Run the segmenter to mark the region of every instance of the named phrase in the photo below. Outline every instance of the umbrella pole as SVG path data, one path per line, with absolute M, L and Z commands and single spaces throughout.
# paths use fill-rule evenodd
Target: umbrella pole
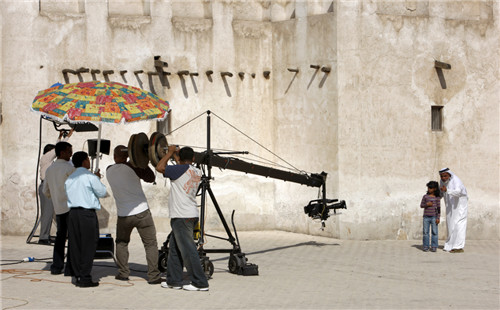
M 98 136 L 96 152 L 96 166 L 94 172 L 97 172 L 99 169 L 99 163 L 100 151 L 101 137 L 102 125 L 103 124 L 99 123 L 98 130 Z

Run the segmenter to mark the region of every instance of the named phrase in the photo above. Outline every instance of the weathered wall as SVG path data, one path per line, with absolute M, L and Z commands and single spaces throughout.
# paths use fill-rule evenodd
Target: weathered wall
M 347 199 L 350 209 L 342 218 L 341 238 L 419 238 L 421 234 L 421 211 L 418 206 L 427 181 L 438 179 L 437 170 L 447 166 L 460 177 L 467 187 L 469 196 L 468 238 L 498 238 L 499 206 L 499 105 L 499 46 L 498 1 L 428 1 L 402 2 L 340 1 L 338 5 L 338 27 L 339 135 L 339 192 Z M 444 131 L 436 132 L 430 129 L 432 105 L 443 105 Z M 447 88 L 442 90 L 434 64 L 434 59 L 451 64 L 451 70 L 443 70 Z M 446 230 L 445 225 L 440 225 L 440 236 L 444 237 Z
M 272 145 L 273 115 L 266 106 L 272 106 L 270 80 L 263 78 L 263 71 L 271 69 L 271 24 L 232 19 L 232 2 L 215 2 L 210 4 L 210 15 L 204 1 L 193 1 L 188 11 L 183 3 L 166 1 L 151 2 L 150 14 L 132 15 L 126 6 L 109 6 L 103 1 L 88 1 L 69 4 L 61 11 L 57 5 L 39 11 L 39 1 L 12 2 L 7 1 L 2 14 L 6 26 L 3 31 L 4 53 L 3 64 L 5 76 L 10 76 L 9 81 L 1 86 L 6 95 L 6 121 L 2 127 L 2 146 L 4 153 L 2 157 L 2 199 L 2 233 L 26 233 L 31 227 L 36 213 L 34 175 L 38 145 L 39 116 L 28 111 L 35 92 L 59 81 L 64 82 L 63 69 L 85 68 L 115 71 L 107 78 L 152 90 L 170 101 L 172 107 L 171 126 L 174 129 L 208 110 L 212 110 L 212 148 L 246 150 L 261 156 L 262 151 L 217 118 L 225 120 L 264 145 Z M 211 184 L 226 215 L 236 208 L 236 218 L 242 229 L 273 229 L 273 182 L 262 178 L 249 178 L 241 174 L 214 171 L 215 181 Z M 167 207 L 168 185 L 159 175 L 157 185 L 144 185 L 159 231 L 168 229 Z M 206 117 L 203 115 L 168 138 L 172 143 L 202 147 L 206 145 Z M 103 137 L 112 141 L 112 148 L 118 144 L 127 144 L 131 134 L 142 131 L 149 134 L 156 130 L 155 123 L 141 123 L 124 126 L 103 125 Z M 114 231 L 115 211 L 113 199 L 109 198 L 102 201 L 104 209 L 100 215 L 102 231 Z M 162 85 L 158 77 L 146 74 L 154 70 L 153 58 L 157 54 L 170 65 L 165 70 L 171 72 L 167 85 Z M 77 133 L 70 140 L 75 150 L 86 149 L 85 139 L 95 138 L 97 133 Z M 57 136 L 50 123 L 43 122 L 42 144 L 53 142 Z M 104 156 L 100 164 L 103 169 L 112 162 L 111 156 Z M 176 73 L 184 69 L 199 76 L 181 76 Z M 92 80 L 92 73 L 81 73 L 82 80 Z M 68 74 L 69 82 L 77 82 L 79 76 Z M 208 218 L 210 223 L 214 222 L 215 212 L 210 211 Z M 222 79 L 221 72 L 231 72 L 233 76 Z M 237 72 L 245 72 L 243 81 L 238 77 Z M 214 71 L 209 80 L 205 72 L 209 70 Z M 103 74 L 97 74 L 97 79 L 104 79 Z M 128 70 L 121 76 L 119 70 Z M 145 73 L 133 74 L 140 69 Z
M 277 153 L 282 155 L 295 149 L 294 165 L 299 169 L 316 173 L 327 172 L 327 198 L 338 197 L 338 128 L 337 57 L 336 18 L 335 13 L 327 13 L 315 16 L 297 16 L 297 11 L 295 18 L 287 21 L 275 22 L 273 26 L 273 59 L 274 87 L 273 91 L 275 118 L 274 134 Z M 277 183 L 276 188 L 275 214 L 277 227 L 281 229 L 311 233 L 319 233 L 320 224 L 304 216 L 303 207 L 310 200 L 318 198 L 318 189 L 286 183 Z M 327 220 L 328 226 L 333 228 L 325 233 L 338 237 L 337 217 Z
M 302 171 L 328 172 L 327 197 L 346 199 L 349 209 L 327 221 L 325 231 L 319 231 L 320 224 L 304 216 L 302 207 L 317 196 L 318 189 L 234 172 L 213 170 L 212 188 L 226 216 L 235 208 L 238 229 L 279 229 L 344 238 L 364 239 L 383 238 L 420 238 L 421 211 L 418 206 L 427 181 L 438 178 L 437 169 L 447 165 L 460 176 L 469 190 L 470 200 L 468 238 L 498 238 L 499 147 L 498 72 L 499 40 L 498 1 L 445 2 L 425 1 L 204 1 L 167 1 L 73 0 L 61 2 L 51 0 L 16 1 L 2 0 L 1 80 L 2 121 L 0 128 L 2 234 L 26 234 L 31 230 L 36 212 L 34 176 L 38 151 L 39 117 L 28 110 L 36 92 L 64 79 L 61 70 L 84 68 L 115 71 L 109 79 L 148 89 L 170 101 L 172 107 L 171 126 L 172 130 L 200 115 L 196 120 L 167 137 L 171 143 L 204 147 L 206 142 L 206 110 L 212 110 L 212 148 L 246 150 L 253 155 L 282 162 L 224 123 L 222 118 Z M 157 185 L 144 185 L 159 232 L 169 230 L 167 204 L 169 184 L 158 175 Z M 154 122 L 128 125 L 103 125 L 103 138 L 111 140 L 112 146 L 127 144 L 131 134 L 143 131 L 149 134 L 156 130 Z M 116 215 L 113 198 L 102 200 L 104 210 L 100 214 L 102 232 L 113 232 Z M 431 105 L 444 105 L 444 131 L 430 131 Z M 151 74 L 155 54 L 168 63 L 168 84 L 162 85 L 157 76 Z M 434 66 L 434 59 L 450 63 L 453 69 L 444 71 L 447 89 L 441 88 Z M 78 133 L 69 140 L 76 150 L 86 149 L 85 139 L 95 138 L 96 133 Z M 43 122 L 42 144 L 53 143 L 57 135 L 51 124 Z M 220 229 L 215 211 L 209 207 L 207 228 Z M 102 169 L 113 162 L 111 156 L 104 156 L 100 164 Z M 178 76 L 183 69 L 199 75 Z M 81 73 L 82 80 L 92 80 L 91 73 Z M 234 76 L 223 79 L 220 72 L 231 72 Z M 78 76 L 69 74 L 69 82 L 78 82 Z M 264 78 L 263 71 L 270 71 L 270 79 Z M 444 238 L 445 226 L 441 224 L 440 235 Z M 213 70 L 210 80 L 204 73 Z M 104 80 L 102 73 L 95 78 Z

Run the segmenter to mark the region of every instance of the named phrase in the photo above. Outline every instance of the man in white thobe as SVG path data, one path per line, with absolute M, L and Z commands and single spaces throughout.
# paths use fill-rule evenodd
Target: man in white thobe
M 448 235 L 447 240 L 444 246 L 444 250 L 453 253 L 459 253 L 464 251 L 463 249 L 465 245 L 467 220 L 468 200 L 467 190 L 461 180 L 448 168 L 445 168 L 439 171 L 441 182 L 441 194 L 446 205 L 446 213 L 447 231 Z

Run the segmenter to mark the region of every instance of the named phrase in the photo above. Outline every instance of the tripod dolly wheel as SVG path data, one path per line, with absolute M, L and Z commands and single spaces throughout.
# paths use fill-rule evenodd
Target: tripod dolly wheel
M 212 278 L 212 276 L 214 272 L 214 266 L 212 262 L 207 258 L 206 257 L 201 259 L 201 264 L 205 274 L 207 278 L 208 279 Z
M 166 272 L 167 268 L 168 253 L 168 249 L 167 251 L 159 250 L 158 263 L 158 268 L 160 272 Z
M 231 254 L 229 259 L 228 266 L 229 271 L 234 274 L 237 274 L 240 266 L 240 262 L 236 256 L 232 254 Z

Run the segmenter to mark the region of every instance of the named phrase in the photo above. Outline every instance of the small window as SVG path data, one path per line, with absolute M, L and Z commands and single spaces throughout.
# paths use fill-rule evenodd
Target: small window
M 442 114 L 443 106 L 432 106 L 431 109 L 431 125 L 432 131 L 442 131 L 442 125 L 443 123 L 442 118 Z

